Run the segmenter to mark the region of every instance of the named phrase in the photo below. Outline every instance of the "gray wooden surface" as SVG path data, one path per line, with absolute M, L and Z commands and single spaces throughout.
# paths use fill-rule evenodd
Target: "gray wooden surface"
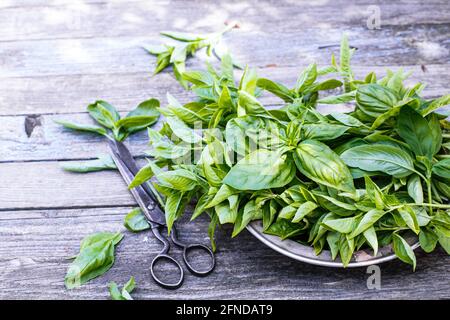
M 358 48 L 353 64 L 357 75 L 364 75 L 368 70 L 403 69 L 414 72 L 410 81 L 422 81 L 429 84 L 425 91 L 427 98 L 448 93 L 450 78 L 450 6 L 448 1 L 346 1 L 342 0 L 298 1 L 140 1 L 0 0 L 0 299 L 103 299 L 108 297 L 107 286 L 108 281 L 124 282 L 134 274 L 138 287 L 134 295 L 138 299 L 200 298 L 377 299 L 382 298 L 411 299 L 450 298 L 449 259 L 441 249 L 428 255 L 418 251 L 418 267 L 414 274 L 406 264 L 395 261 L 381 265 L 381 290 L 368 290 L 366 283 L 368 275 L 365 268 L 341 270 L 311 266 L 284 257 L 261 244 L 245 231 L 235 239 L 230 239 L 230 228 L 225 228 L 218 233 L 217 269 L 205 279 L 187 276 L 183 287 L 175 291 L 162 290 L 149 278 L 148 265 L 160 246 L 149 233 L 131 234 L 122 226 L 123 217 L 135 204 L 118 174 L 112 171 L 82 175 L 63 172 L 59 166 L 61 162 L 92 158 L 107 151 L 104 141 L 96 137 L 67 132 L 54 123 L 55 119 L 89 120 L 85 110 L 87 104 L 99 98 L 107 100 L 125 112 L 149 97 L 156 97 L 165 102 L 165 94 L 168 90 L 182 101 L 187 101 L 189 94 L 182 90 L 169 72 L 150 77 L 156 61 L 138 46 L 144 44 L 158 44 L 160 30 L 214 31 L 221 29 L 225 21 L 239 21 L 240 28 L 227 34 L 224 41 L 238 59 L 257 68 L 260 75 L 293 84 L 299 70 L 315 59 L 324 65 L 336 47 L 322 49 L 318 47 L 339 43 L 342 32 L 347 32 L 352 45 Z M 71 256 L 77 252 L 80 239 L 96 231 L 122 231 L 126 236 L 117 249 L 116 265 L 106 274 L 75 290 L 65 291 L 63 280 Z M 206 233 L 207 219 L 201 219 L 195 223 L 182 224 L 181 238 L 209 243 Z M 128 140 L 136 156 L 145 150 L 146 134 L 138 134 Z M 366 19 L 378 9 L 381 19 L 380 29 L 369 30 Z M 25 131 L 24 121 L 35 121 L 37 125 L 29 136 Z M 188 61 L 188 68 L 200 68 L 201 56 Z M 277 104 L 277 100 L 267 95 L 262 100 L 268 104 Z

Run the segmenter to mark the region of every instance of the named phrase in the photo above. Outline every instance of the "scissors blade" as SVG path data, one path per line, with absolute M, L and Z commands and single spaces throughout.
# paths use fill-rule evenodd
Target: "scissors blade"
M 126 147 L 126 146 L 119 142 L 111 140 L 108 141 L 111 151 L 111 155 L 122 177 L 128 186 L 130 185 L 136 174 L 132 172 L 133 168 L 136 173 L 138 168 L 133 158 Z M 130 191 L 148 220 L 160 225 L 165 225 L 165 221 L 164 214 L 155 199 L 146 191 L 142 185 L 131 189 Z M 128 161 L 128 165 L 122 159 L 120 151 L 125 149 L 131 159 L 124 159 Z M 131 164 L 132 168 L 131 169 L 127 166 Z M 120 149 L 117 147 L 120 146 Z

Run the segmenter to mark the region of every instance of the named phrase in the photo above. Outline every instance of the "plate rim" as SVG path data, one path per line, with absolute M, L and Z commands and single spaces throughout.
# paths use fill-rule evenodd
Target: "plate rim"
M 255 237 L 260 241 L 272 249 L 295 260 L 307 263 L 314 265 L 337 268 L 350 268 L 363 267 L 378 264 L 396 259 L 398 257 L 392 251 L 392 249 L 387 249 L 393 253 L 383 256 L 375 257 L 362 261 L 355 261 L 355 255 L 361 254 L 362 255 L 367 255 L 367 251 L 360 250 L 353 253 L 352 261 L 345 267 L 343 265 L 337 258 L 336 261 L 317 259 L 295 253 L 287 247 L 292 246 L 306 250 L 311 251 L 312 247 L 304 245 L 295 241 L 289 239 L 281 240 L 279 237 L 263 233 L 261 220 L 257 220 L 252 222 L 246 226 L 246 229 Z M 419 247 L 419 242 L 416 240 L 411 246 L 413 250 Z M 324 250 L 324 252 L 330 254 L 328 250 Z M 387 247 L 382 247 L 386 250 Z M 378 251 L 380 252 L 382 248 Z

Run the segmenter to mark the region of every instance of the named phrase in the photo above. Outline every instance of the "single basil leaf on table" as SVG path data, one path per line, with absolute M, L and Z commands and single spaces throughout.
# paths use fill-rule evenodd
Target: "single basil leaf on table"
M 367 171 L 380 171 L 398 178 L 406 177 L 415 171 L 412 158 L 408 153 L 401 149 L 390 145 L 376 144 L 364 145 L 354 147 L 342 153 L 340 158 L 349 166 L 358 168 Z
M 345 192 L 354 193 L 356 192 L 351 174 L 348 168 L 335 152 L 334 152 L 326 145 L 320 142 L 313 140 L 305 140 L 298 145 L 294 153 L 295 163 L 300 172 L 310 179 L 316 182 Z
M 100 155 L 97 159 L 93 160 L 89 160 L 78 162 L 74 162 L 64 163 L 60 166 L 64 169 L 63 170 L 72 172 L 85 173 L 98 171 L 105 170 L 113 170 L 117 168 L 113 160 L 110 155 Z
M 124 220 L 124 226 L 129 230 L 133 232 L 138 232 L 149 229 L 150 227 L 149 222 L 148 224 L 147 219 L 145 216 L 142 212 L 140 208 L 135 208 L 127 214 Z
M 93 235 L 87 236 L 82 242 L 80 246 L 80 251 L 71 265 L 70 265 L 65 278 L 65 284 L 68 289 L 78 287 L 90 280 L 103 274 L 111 268 L 115 261 L 114 252 L 115 246 L 120 242 L 123 237 L 123 235 L 119 233 L 99 233 Z
M 134 277 L 131 277 L 129 281 L 124 285 L 121 291 L 119 290 L 118 285 L 114 282 L 110 282 L 109 285 L 109 290 L 112 300 L 133 300 L 133 299 L 130 294 L 134 289 L 135 287 L 135 281 Z

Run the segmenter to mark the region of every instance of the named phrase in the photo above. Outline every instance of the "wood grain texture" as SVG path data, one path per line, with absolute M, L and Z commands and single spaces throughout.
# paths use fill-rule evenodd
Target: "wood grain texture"
M 149 277 L 148 264 L 161 247 L 149 232 L 132 234 L 122 226 L 123 216 L 136 204 L 116 171 L 85 174 L 66 173 L 59 167 L 60 163 L 77 159 L 90 159 L 108 150 L 102 138 L 69 132 L 53 122 L 58 119 L 91 122 L 85 111 L 87 104 L 99 99 L 108 100 L 124 113 L 144 100 L 154 96 L 164 103 L 167 90 L 185 103 L 193 96 L 180 87 L 169 71 L 150 77 L 156 60 L 138 46 L 145 44 L 158 44 L 162 39 L 158 33 L 163 30 L 188 30 L 194 32 L 209 32 L 221 29 L 226 21 L 237 21 L 241 27 L 224 36 L 224 41 L 238 60 L 258 69 L 258 74 L 292 86 L 300 70 L 313 60 L 323 66 L 328 64 L 332 52 L 337 53 L 339 41 L 343 32 L 348 34 L 352 45 L 358 48 L 352 61 L 358 78 L 373 70 L 380 74 L 387 68 L 414 71 L 408 83 L 419 81 L 429 84 L 423 93 L 430 99 L 447 93 L 450 77 L 450 6 L 448 0 L 406 0 L 395 2 L 384 0 L 347 1 L 343 0 L 298 1 L 286 0 L 245 1 L 93 0 L 76 1 L 66 0 L 2 0 L 0 4 L 0 210 L 0 299 L 108 299 L 107 284 L 111 280 L 122 284 L 132 275 L 136 276 L 138 287 L 134 295 L 138 299 L 202 298 L 245 299 L 411 299 L 450 298 L 449 267 L 450 258 L 440 249 L 432 254 L 418 253 L 418 269 L 413 273 L 409 266 L 397 261 L 381 265 L 381 290 L 368 290 L 366 284 L 368 275 L 365 268 L 341 270 L 312 266 L 289 259 L 266 247 L 245 231 L 235 239 L 230 239 L 231 229 L 226 226 L 218 235 L 217 269 L 205 279 L 187 275 L 184 286 L 174 292 L 161 289 Z M 70 261 L 66 258 L 76 253 L 82 237 L 94 232 L 119 230 L 126 234 L 118 248 L 116 264 L 108 273 L 76 290 L 64 290 L 63 279 Z M 181 225 L 180 231 L 182 239 L 208 244 L 206 217 L 201 217 L 198 221 Z M 147 135 L 143 132 L 129 137 L 128 142 L 133 153 L 138 156 L 146 149 Z M 380 9 L 381 29 L 367 29 L 367 18 Z M 188 69 L 203 69 L 204 52 L 187 62 Z M 266 93 L 260 100 L 266 105 L 277 106 L 281 101 Z
M 221 27 L 225 21 L 238 20 L 244 30 L 265 30 L 269 24 L 272 30 L 284 32 L 303 30 L 305 26 L 314 25 L 320 29 L 328 30 L 350 24 L 364 26 L 371 13 L 369 6 L 374 4 L 368 1 L 350 3 L 343 1 L 332 1 L 324 0 L 315 2 L 315 5 L 308 1 L 241 1 L 233 3 L 221 2 L 213 2 L 204 0 L 195 3 L 178 1 L 173 4 L 169 1 L 138 1 L 128 5 L 122 2 L 76 3 L 59 6 L 34 6 L 32 11 L 25 7 L 5 7 L 0 12 L 0 41 L 37 40 L 43 39 L 118 36 L 132 33 L 137 36 L 155 35 L 162 30 L 177 28 L 181 29 L 188 28 L 194 31 L 208 29 L 213 30 Z M 448 23 L 450 16 L 448 3 L 411 2 L 409 4 L 384 1 L 378 5 L 383 15 L 382 23 L 386 26 L 391 25 L 406 25 L 428 23 Z M 286 17 L 297 17 L 287 20 Z
M 115 75 L 80 75 L 9 78 L 0 82 L 0 115 L 19 115 L 64 113 L 85 112 L 87 105 L 99 99 L 106 100 L 122 111 L 132 110 L 141 101 L 154 97 L 160 99 L 163 105 L 166 101 L 166 93 L 169 92 L 182 102 L 186 103 L 193 97 L 192 93 L 184 90 L 169 72 L 160 73 L 157 77 L 151 78 L 147 72 Z M 427 65 L 424 73 L 419 65 L 403 66 L 403 70 L 414 72 L 408 81 L 412 83 L 418 81 L 428 84 L 424 92 L 427 97 L 435 97 L 445 94 L 448 90 L 450 64 Z M 296 79 L 299 73 L 306 64 L 290 67 L 269 67 L 258 69 L 258 74 L 262 77 L 267 77 L 291 86 L 295 84 Z M 363 78 L 369 71 L 374 71 L 381 76 L 385 75 L 385 69 L 399 70 L 399 66 L 393 64 L 384 66 L 354 66 L 355 75 Z M 280 99 L 269 94 L 265 94 L 261 102 L 267 105 L 280 103 Z
M 36 299 L 108 299 L 107 282 L 125 283 L 131 275 L 136 276 L 137 288 L 133 296 L 138 299 L 174 298 L 183 299 L 326 299 L 361 299 L 394 298 L 398 299 L 449 298 L 448 266 L 450 259 L 440 249 L 429 256 L 418 252 L 418 267 L 414 273 L 410 267 L 397 260 L 381 265 L 381 290 L 369 290 L 366 285 L 368 276 L 366 268 L 348 269 L 332 269 L 304 264 L 285 257 L 264 246 L 245 231 L 234 239 L 230 239 L 231 229 L 227 227 L 217 233 L 218 250 L 217 255 L 217 267 L 212 274 L 204 278 L 195 278 L 187 272 L 184 285 L 175 292 L 159 288 L 150 277 L 148 267 L 153 257 L 161 247 L 149 231 L 133 235 L 122 226 L 123 217 L 131 208 L 125 207 L 99 209 L 24 211 L 2 212 L 0 218 L 0 298 L 5 299 L 19 298 Z M 115 266 L 104 275 L 75 290 L 65 290 L 63 279 L 71 260 L 66 259 L 77 252 L 80 241 L 86 235 L 99 231 L 122 232 L 126 235 L 117 249 Z M 208 220 L 201 216 L 196 223 L 184 223 L 179 227 L 181 239 L 188 242 L 209 243 L 206 232 Z M 177 257 L 181 252 L 174 250 Z

